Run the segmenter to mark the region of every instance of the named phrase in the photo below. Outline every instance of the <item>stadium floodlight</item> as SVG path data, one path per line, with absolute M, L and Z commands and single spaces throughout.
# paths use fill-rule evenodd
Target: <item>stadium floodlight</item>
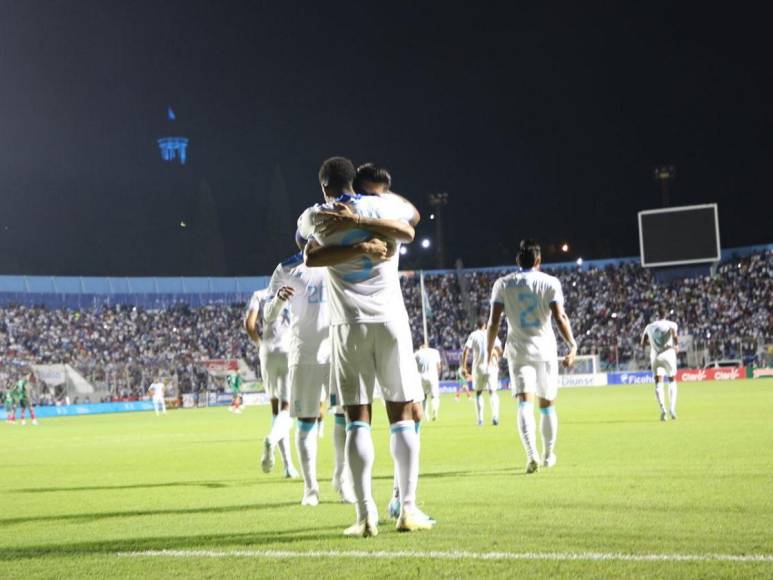
M 576 263 L 578 266 L 582 266 L 583 262 L 583 259 L 581 257 L 577 259 Z
M 568 243 L 564 243 L 561 247 L 561 251 L 565 253 L 569 251 L 569 247 Z
M 407 253 L 407 248 L 405 245 L 401 245 L 401 246 L 399 251 L 400 255 L 406 255 Z
M 430 220 L 434 220 L 435 218 L 435 214 L 433 213 L 431 214 L 430 214 L 429 218 Z
M 429 239 L 428 238 L 424 238 L 421 242 L 421 247 L 425 249 L 429 248 L 431 244 Z

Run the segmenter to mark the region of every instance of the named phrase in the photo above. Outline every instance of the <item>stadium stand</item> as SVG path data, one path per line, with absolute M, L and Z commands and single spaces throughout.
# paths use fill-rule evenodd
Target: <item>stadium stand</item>
M 69 364 L 95 385 L 105 385 L 112 401 L 140 398 L 150 381 L 157 375 L 175 376 L 180 393 L 206 389 L 206 374 L 196 362 L 204 358 L 242 358 L 254 369 L 258 364 L 256 350 L 240 328 L 246 300 L 253 289 L 265 288 L 268 278 L 234 279 L 161 279 L 150 285 L 146 279 L 130 279 L 113 286 L 104 279 L 92 279 L 80 288 L 70 279 L 46 278 L 24 285 L 21 277 L 0 277 L 0 372 L 9 380 L 25 371 L 30 364 Z M 741 359 L 746 364 L 761 363 L 767 347 L 773 340 L 773 246 L 728 254 L 713 276 L 681 279 L 660 285 L 632 259 L 544 267 L 561 279 L 581 354 L 598 354 L 604 369 L 646 368 L 645 352 L 638 346 L 641 331 L 661 304 L 674 310 L 673 318 L 680 324 L 680 333 L 691 340 L 690 349 L 701 354 L 701 364 L 720 358 Z M 431 308 L 430 343 L 443 351 L 448 363 L 445 375 L 450 378 L 471 325 L 462 301 L 456 271 L 429 271 L 424 278 Z M 478 312 L 485 311 L 494 279 L 513 268 L 463 271 Z M 406 271 L 403 276 L 403 287 L 416 345 L 421 343 L 421 300 L 418 274 Z

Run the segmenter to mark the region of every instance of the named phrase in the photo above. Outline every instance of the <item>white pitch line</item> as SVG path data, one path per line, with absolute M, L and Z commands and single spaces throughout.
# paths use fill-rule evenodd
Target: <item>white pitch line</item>
M 144 551 L 119 552 L 115 555 L 123 557 L 198 558 L 340 558 L 363 558 L 382 559 L 415 558 L 458 560 L 530 560 L 559 561 L 595 561 L 674 562 L 710 561 L 719 562 L 758 562 L 773 563 L 773 554 L 751 554 L 741 555 L 719 554 L 638 554 L 582 552 L 495 552 L 441 551 L 318 551 L 246 550 L 224 551 L 216 550 L 148 550 Z

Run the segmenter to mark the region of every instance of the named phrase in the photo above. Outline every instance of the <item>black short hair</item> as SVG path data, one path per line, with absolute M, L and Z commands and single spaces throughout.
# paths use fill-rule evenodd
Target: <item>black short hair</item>
M 335 189 L 344 189 L 351 186 L 356 174 L 353 163 L 349 159 L 342 157 L 332 157 L 325 160 L 322 164 L 319 171 L 319 179 L 321 184 Z
M 364 193 L 363 188 L 363 181 L 385 185 L 387 189 L 391 189 L 391 176 L 387 169 L 377 166 L 373 163 L 369 162 L 361 165 L 357 168 L 354 183 L 354 190 L 359 193 Z
M 541 249 L 539 243 L 532 239 L 525 239 L 520 242 L 519 251 L 517 257 L 518 266 L 527 269 L 534 267 L 537 261 L 541 259 Z

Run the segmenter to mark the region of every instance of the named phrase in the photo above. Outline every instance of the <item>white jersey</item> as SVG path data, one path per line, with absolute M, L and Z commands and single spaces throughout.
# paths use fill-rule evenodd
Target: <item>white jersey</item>
M 557 278 L 536 270 L 526 270 L 522 272 L 513 273 L 497 279 L 493 287 L 491 302 L 503 305 L 505 315 L 508 321 L 507 358 L 516 362 L 538 362 L 554 360 L 558 357 L 556 338 L 551 324 L 552 314 L 550 307 L 551 303 L 563 304 L 564 299 L 560 282 Z
M 488 375 L 494 372 L 498 372 L 497 364 L 491 364 L 490 358 L 487 351 L 487 331 L 484 329 L 479 329 L 472 332 L 467 339 L 463 348 L 469 349 L 472 355 L 472 375 Z M 493 347 L 501 349 L 502 345 L 500 340 L 497 336 Z
M 643 335 L 648 335 L 651 348 L 651 356 L 653 357 L 674 347 L 674 340 L 671 334 L 672 329 L 675 335 L 678 331 L 678 327 L 676 323 L 668 320 L 658 320 L 646 326 Z
M 398 272 L 399 244 L 393 256 L 387 260 L 375 264 L 365 255 L 327 268 L 327 285 L 331 324 L 385 322 L 401 318 L 407 320 L 407 313 L 404 305 Z M 364 196 L 356 194 L 341 196 L 337 201 L 347 203 L 354 213 L 365 217 L 402 220 L 408 223 L 413 216 L 412 207 L 395 196 Z M 298 219 L 298 231 L 302 237 L 314 240 L 324 246 L 353 245 L 372 238 L 373 234 L 366 230 L 354 229 L 323 236 L 317 232 L 317 220 L 315 214 L 322 210 L 331 209 L 333 204 L 321 204 L 307 209 Z
M 262 353 L 287 353 L 289 349 L 289 342 L 290 336 L 289 332 L 291 319 L 289 308 L 285 307 L 282 312 L 275 320 L 270 323 L 265 322 L 265 308 L 271 300 L 272 296 L 267 290 L 256 291 L 251 298 L 248 309 L 258 311 L 263 324 L 263 330 L 260 345 L 260 349 Z M 274 276 L 272 276 L 269 287 L 274 280 Z
M 164 395 L 165 385 L 161 382 L 153 382 L 149 387 L 149 391 L 154 399 L 163 399 Z
M 435 381 L 439 380 L 438 371 L 438 367 L 441 363 L 441 359 L 439 351 L 433 348 L 423 347 L 416 351 L 415 356 L 419 373 L 423 377 Z
M 329 319 L 325 296 L 325 268 L 308 268 L 303 261 L 303 253 L 298 253 L 277 266 L 272 276 L 268 291 L 274 297 L 280 288 L 286 286 L 292 287 L 295 292 L 287 302 L 291 311 L 290 340 L 288 358 L 288 365 L 307 364 L 328 364 L 330 360 Z

